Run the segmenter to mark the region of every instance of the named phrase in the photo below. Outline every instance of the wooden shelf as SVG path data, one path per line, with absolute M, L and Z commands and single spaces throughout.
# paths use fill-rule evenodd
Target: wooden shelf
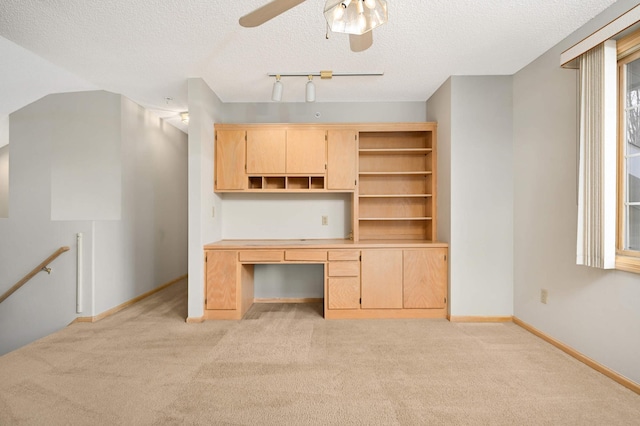
M 432 194 L 369 194 L 365 195 L 359 195 L 359 198 L 425 198 L 432 197 Z
M 419 221 L 432 220 L 432 217 L 378 217 L 374 218 L 366 217 L 367 218 L 362 217 L 358 220 L 365 221 L 413 221 L 417 220 Z
M 426 175 L 430 175 L 433 173 L 430 171 L 373 171 L 371 172 L 359 172 L 359 176 L 383 176 L 387 175 L 394 176 L 405 176 L 412 175 L 417 176 Z
M 388 155 L 406 155 L 410 154 L 419 155 L 425 155 L 431 153 L 433 150 L 430 148 L 415 148 L 393 149 L 386 148 L 384 149 L 360 149 L 359 152 L 362 155 L 379 155 L 383 154 Z

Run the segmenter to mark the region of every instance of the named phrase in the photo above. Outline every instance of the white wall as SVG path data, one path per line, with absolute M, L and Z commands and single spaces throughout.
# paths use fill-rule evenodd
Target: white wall
M 0 305 L 0 355 L 64 327 L 76 317 L 76 233 L 83 233 L 84 309 L 81 316 L 96 315 L 186 273 L 187 191 L 186 135 L 145 112 L 142 108 L 119 96 L 103 92 L 51 95 L 11 114 L 10 200 L 11 208 L 9 218 L 0 220 L 0 292 L 4 292 L 60 246 L 68 246 L 72 249 L 53 262 L 51 275 L 40 273 Z M 113 167 L 121 172 L 122 215 L 118 220 L 98 221 L 100 212 L 86 220 L 53 221 L 53 178 L 66 163 L 58 161 L 55 150 L 59 147 L 84 153 L 72 166 L 76 173 L 81 172 L 83 163 L 90 178 L 102 152 L 84 150 L 88 135 L 77 122 L 91 122 L 94 133 L 116 135 L 112 140 L 100 140 L 122 149 L 122 156 Z M 78 194 L 70 194 L 78 211 L 66 210 L 70 217 L 81 217 L 88 213 L 82 203 L 100 203 L 101 192 L 90 195 L 79 189 Z
M 639 383 L 640 379 L 640 280 L 639 275 L 616 271 L 604 271 L 575 265 L 577 217 L 576 203 L 577 197 L 577 120 L 577 71 L 560 69 L 559 64 L 561 52 L 637 4 L 637 2 L 621 0 L 514 76 L 514 165 L 515 175 L 514 218 L 515 248 L 514 271 L 514 313 L 519 318 L 598 362 Z M 540 292 L 543 288 L 548 290 L 548 304 L 540 303 Z
M 223 105 L 217 96 L 201 78 L 193 78 L 188 80 L 189 125 L 188 148 L 188 208 L 189 212 L 188 227 L 188 267 L 189 279 L 188 318 L 201 318 L 204 314 L 204 277 L 203 246 L 208 243 L 220 240 L 222 235 L 222 205 L 220 197 L 213 192 L 213 182 L 214 122 L 221 122 L 221 117 Z
M 9 145 L 5 145 L 0 148 L 0 219 L 8 217 L 9 211 Z
M 48 97 L 10 115 L 10 121 L 10 210 L 8 219 L 0 219 L 0 292 L 4 292 L 60 247 L 69 246 L 71 250 L 63 254 L 50 265 L 52 269 L 51 275 L 41 272 L 0 305 L 0 355 L 5 353 L 62 328 L 76 318 L 76 233 L 83 233 L 85 237 L 85 262 L 83 266 L 87 275 L 92 274 L 89 249 L 91 245 L 91 224 L 87 221 L 73 221 L 57 222 L 51 221 L 51 133 L 49 114 L 55 101 Z
M 9 140 L 9 115 L 5 116 L 0 116 L 0 219 L 8 217 L 9 207 L 9 146 L 8 148 Z
M 220 118 L 226 123 L 315 123 L 364 122 L 423 122 L 426 115 L 426 102 L 374 102 L 370 103 L 346 102 L 339 102 L 323 103 L 319 102 L 307 103 L 293 103 L 271 102 L 269 103 L 230 103 L 224 104 L 224 115 Z
M 122 154 L 112 169 L 119 171 L 119 176 L 122 208 L 119 220 L 105 220 L 96 213 L 95 232 L 95 310 L 92 315 L 96 315 L 185 274 L 187 270 L 187 175 L 187 135 L 174 127 L 166 124 L 161 120 L 130 100 L 117 95 L 117 104 L 113 106 L 117 114 L 115 127 L 112 122 L 107 125 L 117 129 L 117 138 L 112 142 Z M 95 131 L 102 131 L 101 127 L 97 126 Z
M 466 77 L 453 76 L 428 100 L 428 120 L 439 121 L 438 156 L 438 184 L 438 203 L 439 239 L 450 244 L 450 315 L 455 316 L 510 316 L 513 312 L 513 224 L 512 87 L 510 76 L 488 76 Z
M 117 220 L 121 218 L 122 179 L 121 160 L 121 145 L 113 142 L 120 140 L 120 128 L 117 124 L 120 120 L 120 95 L 97 91 L 60 94 L 55 95 L 56 108 L 52 110 L 50 115 L 51 143 L 51 220 Z

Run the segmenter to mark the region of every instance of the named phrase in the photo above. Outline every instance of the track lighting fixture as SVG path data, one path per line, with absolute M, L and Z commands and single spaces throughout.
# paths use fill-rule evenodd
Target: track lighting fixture
M 274 83 L 272 91 L 272 100 L 278 102 L 282 101 L 283 86 L 282 82 L 280 80 L 280 75 L 276 75 L 276 80 Z
M 325 71 L 300 73 L 269 73 L 269 77 L 276 77 L 276 80 L 273 86 L 271 100 L 278 102 L 282 101 L 283 87 L 281 77 L 307 77 L 308 79 L 305 88 L 305 98 L 306 102 L 314 102 L 316 97 L 316 89 L 313 80 L 313 76 L 319 76 L 322 80 L 331 79 L 335 76 L 359 77 L 366 76 L 382 76 L 385 74 L 381 72 L 365 73 L 336 73 L 326 69 Z
M 314 102 L 315 100 L 315 86 L 312 80 L 314 76 L 310 75 L 308 77 L 309 80 L 306 84 L 305 94 L 306 92 L 305 98 L 306 102 Z

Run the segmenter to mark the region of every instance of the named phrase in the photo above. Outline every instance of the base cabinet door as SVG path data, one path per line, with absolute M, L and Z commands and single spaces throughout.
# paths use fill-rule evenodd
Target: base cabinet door
M 227 310 L 232 310 L 237 309 L 237 252 L 233 251 L 206 251 L 206 309 Z
M 431 248 L 427 249 L 403 250 L 403 308 L 408 309 L 434 309 L 446 307 L 447 285 L 447 248 Z
M 403 254 L 402 250 L 385 250 L 362 250 L 361 273 L 361 290 L 362 302 L 361 307 L 364 309 L 399 309 L 403 307 L 403 280 L 402 276 L 403 272 Z
M 327 305 L 329 309 L 358 309 L 360 306 L 360 281 L 359 277 L 336 277 L 328 279 L 328 287 L 327 291 L 328 303 Z

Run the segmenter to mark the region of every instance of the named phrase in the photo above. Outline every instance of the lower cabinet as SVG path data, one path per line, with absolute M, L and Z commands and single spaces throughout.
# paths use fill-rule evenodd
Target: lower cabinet
M 237 309 L 237 261 L 238 255 L 236 251 L 221 251 L 207 250 L 205 253 L 206 277 L 206 309 L 217 310 L 233 310 Z
M 428 249 L 403 250 L 403 309 L 437 309 L 446 307 L 448 270 L 447 265 L 447 248 L 432 248 Z
M 386 250 L 362 250 L 362 259 L 361 263 L 362 271 L 361 279 L 362 309 L 401 309 L 403 302 L 403 251 L 398 249 Z
M 327 269 L 327 309 L 393 310 L 414 309 L 436 309 L 444 310 L 447 306 L 447 248 L 421 248 L 419 249 L 364 249 L 360 251 L 339 251 L 329 252 L 329 261 Z
M 328 262 L 326 270 L 327 274 L 327 292 L 326 290 L 327 301 L 326 305 L 328 309 L 360 309 L 360 252 L 357 250 L 335 250 L 328 252 Z
M 448 247 L 388 247 L 372 248 L 354 247 L 350 249 L 324 249 L 316 247 L 305 249 L 287 249 L 274 247 L 267 249 L 205 249 L 205 317 L 209 319 L 241 319 L 254 301 L 254 264 L 303 263 L 325 263 L 325 318 L 444 318 L 447 314 L 448 267 L 447 262 Z

